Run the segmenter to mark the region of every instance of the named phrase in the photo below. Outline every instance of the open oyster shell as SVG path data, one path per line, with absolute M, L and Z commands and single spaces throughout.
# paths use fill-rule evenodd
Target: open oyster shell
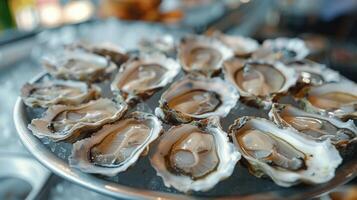
M 118 94 L 122 97 L 128 102 L 140 98 L 144 99 L 151 96 L 155 91 L 165 86 L 173 80 L 180 71 L 180 67 L 178 63 L 174 60 L 167 57 L 163 54 L 155 53 L 157 54 L 147 54 L 136 57 L 123 64 L 111 85 L 111 88 L 114 93 Z
M 296 97 L 300 102 L 304 108 L 309 112 L 316 112 L 322 114 L 333 116 L 340 118 L 345 121 L 349 119 L 357 119 L 357 86 L 355 83 L 348 81 L 343 81 L 338 83 L 329 83 L 318 86 L 307 86 L 300 90 Z
M 183 124 L 178 126 L 174 126 L 165 133 L 159 138 L 159 142 L 150 158 L 151 163 L 157 172 L 157 176 L 161 176 L 166 187 L 173 187 L 178 190 L 183 192 L 194 191 L 205 191 L 210 189 L 223 179 L 228 178 L 233 172 L 236 162 L 240 159 L 241 155 L 235 150 L 234 145 L 230 143 L 227 134 L 223 131 L 219 125 L 218 119 L 211 119 L 189 124 Z
M 297 74 L 294 69 L 288 68 L 283 64 L 279 62 L 272 63 L 263 61 L 258 61 L 246 60 L 237 58 L 233 58 L 224 62 L 224 66 L 223 71 L 225 79 L 232 83 L 236 88 L 238 90 L 241 97 L 242 101 L 253 106 L 264 107 L 266 108 L 270 106 L 274 97 L 278 94 L 286 93 L 289 89 L 291 87 L 295 85 L 298 78 Z
M 105 57 L 96 54 L 81 50 L 67 50 L 58 55 L 54 55 L 46 57 L 43 62 L 44 68 L 53 76 L 60 79 L 66 79 L 83 81 L 90 82 L 94 82 L 103 80 L 109 77 L 110 73 L 117 68 L 115 64 L 109 59 Z
M 114 176 L 119 173 L 126 170 L 138 160 L 140 155 L 148 149 L 150 143 L 158 137 L 162 130 L 161 122 L 154 115 L 140 112 L 133 112 L 112 124 L 105 125 L 98 131 L 92 134 L 92 136 L 74 143 L 71 156 L 69 158 L 69 165 L 82 171 L 88 173 L 100 174 L 108 176 Z
M 275 183 L 281 186 L 288 187 L 303 182 L 316 184 L 326 182 L 333 178 L 337 167 L 343 160 L 334 146 L 328 140 L 322 141 L 317 141 L 309 139 L 305 137 L 293 129 L 289 128 L 282 129 L 278 127 L 272 122 L 262 118 L 247 117 L 243 117 L 237 119 L 233 125 L 229 129 L 230 135 L 234 143 L 247 162 L 251 173 L 258 177 L 265 175 L 269 176 Z
M 89 85 L 85 83 L 81 82 L 73 81 L 51 80 L 46 80 L 46 81 L 39 83 L 30 84 L 28 83 L 23 86 L 21 92 L 21 96 L 25 104 L 30 107 L 41 107 L 46 108 L 50 106 L 58 104 L 69 105 L 77 105 L 100 97 L 100 88 L 93 85 Z
M 320 85 L 326 83 L 334 82 L 338 82 L 342 79 L 339 73 L 333 70 L 326 67 L 325 65 L 314 62 L 310 60 L 305 59 L 303 60 L 295 60 L 285 64 L 287 65 L 285 66 L 294 68 L 299 74 L 299 82 L 305 84 L 316 85 Z
M 259 48 L 259 43 L 255 40 L 251 38 L 241 36 L 237 35 L 226 35 L 222 33 L 218 32 L 213 33 L 213 37 L 218 39 L 219 40 L 228 47 L 232 49 L 236 57 L 245 57 L 249 56 Z
M 351 120 L 344 122 L 336 118 L 328 117 L 312 113 L 309 113 L 297 108 L 290 105 L 282 104 L 273 104 L 272 108 L 269 113 L 270 119 L 274 121 L 278 126 L 283 127 L 290 127 L 298 131 L 309 138 L 321 141 L 322 140 L 330 139 L 331 143 L 340 148 L 345 148 L 351 141 L 356 139 L 357 133 L 357 128 L 354 124 L 353 120 Z
M 129 55 L 127 55 L 127 54 L 124 49 L 123 49 L 118 46 L 111 43 L 93 44 L 76 43 L 69 46 L 73 49 L 80 48 L 92 53 L 109 58 L 112 61 L 118 66 L 119 66 L 125 62 L 129 59 Z
M 44 114 L 42 118 L 32 120 L 28 127 L 34 135 L 40 138 L 47 137 L 54 141 L 60 141 L 65 140 L 71 142 L 75 140 L 79 137 L 91 131 L 98 129 L 103 125 L 115 121 L 123 116 L 127 108 L 126 103 L 115 103 L 109 99 L 99 99 L 77 106 L 55 105 L 49 108 Z
M 236 104 L 239 97 L 239 95 L 232 85 L 219 78 L 200 78 L 189 76 L 187 76 L 171 85 L 162 95 L 159 102 L 159 106 L 155 111 L 156 115 L 165 121 L 171 123 L 186 123 L 194 120 L 207 118 L 213 116 L 225 117 Z
M 301 60 L 305 58 L 309 53 L 309 51 L 304 41 L 300 39 L 296 38 L 279 38 L 275 39 L 269 39 L 264 41 L 261 48 L 256 51 L 252 54 L 252 58 L 255 59 L 260 60 L 275 61 L 279 61 L 286 62 L 294 60 Z
M 182 39 L 179 45 L 178 53 L 178 57 L 183 68 L 186 72 L 209 77 L 215 75 L 220 72 L 223 62 L 227 59 L 233 56 L 232 50 L 227 47 L 218 40 L 214 38 L 210 38 L 203 36 L 190 36 Z

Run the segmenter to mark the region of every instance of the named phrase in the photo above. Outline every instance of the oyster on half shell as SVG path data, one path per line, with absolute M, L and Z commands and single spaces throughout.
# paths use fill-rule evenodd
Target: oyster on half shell
M 309 51 L 304 41 L 300 39 L 296 38 L 278 38 L 276 39 L 269 39 L 264 41 L 261 48 L 256 51 L 252 54 L 252 58 L 255 59 L 260 60 L 275 61 L 279 61 L 286 62 L 294 60 L 302 60 L 308 55 Z
M 233 58 L 224 62 L 224 67 L 223 71 L 225 79 L 234 84 L 240 95 L 242 100 L 247 103 L 255 106 L 264 107 L 269 107 L 274 97 L 278 94 L 286 93 L 289 89 L 291 87 L 295 85 L 298 78 L 297 74 L 294 69 L 288 68 L 283 64 L 279 62 L 272 63 L 263 61 L 258 61 L 246 60 L 237 58 Z
M 301 133 L 312 139 L 319 140 L 324 140 L 329 139 L 333 144 L 339 148 L 346 147 L 350 142 L 356 138 L 357 134 L 357 128 L 354 124 L 353 120 L 349 120 L 348 122 L 344 122 L 336 118 L 328 117 L 312 113 L 306 112 L 290 105 L 282 104 L 273 104 L 272 108 L 269 113 L 270 119 L 274 121 L 278 126 L 283 127 L 290 127 L 295 129 Z
M 113 122 L 122 117 L 128 106 L 124 103 L 116 103 L 108 99 L 97 99 L 81 105 L 77 106 L 53 105 L 44 114 L 42 118 L 32 120 L 28 127 L 34 135 L 40 138 L 47 137 L 54 141 L 60 141 L 65 140 L 70 142 L 74 141 L 79 137 L 97 129 L 101 127 L 102 125 Z
M 161 122 L 154 115 L 140 112 L 133 112 L 111 124 L 104 125 L 99 131 L 93 133 L 91 137 L 78 141 L 73 144 L 72 154 L 69 158 L 69 165 L 82 171 L 88 173 L 100 174 L 108 176 L 114 176 L 119 173 L 124 171 L 138 160 L 140 155 L 144 153 L 148 148 L 151 142 L 155 140 L 158 137 L 162 130 Z
M 223 179 L 228 178 L 233 172 L 236 163 L 241 157 L 234 147 L 229 141 L 227 134 L 221 128 L 217 119 L 211 119 L 203 121 L 171 127 L 168 131 L 161 136 L 153 152 L 150 156 L 150 162 L 155 169 L 158 176 L 162 177 L 164 183 L 166 187 L 173 187 L 178 190 L 183 192 L 194 191 L 205 191 L 210 189 Z
M 174 123 L 186 123 L 194 120 L 207 118 L 213 116 L 225 117 L 236 104 L 239 97 L 239 95 L 232 85 L 219 78 L 209 78 L 211 79 L 187 76 L 171 85 L 162 95 L 159 102 L 159 106 L 155 111 L 156 115 L 167 122 Z
M 286 63 L 286 66 L 295 69 L 299 74 L 299 82 L 305 84 L 316 85 L 320 85 L 326 83 L 334 82 L 338 82 L 342 79 L 339 73 L 333 70 L 326 67 L 325 65 L 314 62 L 310 60 L 305 59 L 303 60 L 297 60 Z
M 58 104 L 69 105 L 77 105 L 100 97 L 100 88 L 93 85 L 89 85 L 85 83 L 81 82 L 74 81 L 50 80 L 45 80 L 47 81 L 32 84 L 28 83 L 23 86 L 21 92 L 21 96 L 24 102 L 27 106 L 34 107 L 42 107 L 46 108 L 50 106 Z
M 155 54 L 146 54 L 139 57 L 134 58 L 123 64 L 111 85 L 112 91 L 122 97 L 128 102 L 140 98 L 144 99 L 151 96 L 155 91 L 165 86 L 173 80 L 180 71 L 180 67 L 178 63 L 173 59 L 169 58 L 162 54 L 157 53 Z
M 52 55 L 45 58 L 43 62 L 44 68 L 53 76 L 60 79 L 66 79 L 83 81 L 90 82 L 94 82 L 101 81 L 107 78 L 117 67 L 111 60 L 107 58 L 93 53 L 78 49 L 74 50 L 68 50 L 68 49 L 57 55 Z
M 355 83 L 348 81 L 344 81 L 337 83 L 329 83 L 318 86 L 309 86 L 302 88 L 298 94 L 296 94 L 296 98 L 300 100 L 300 102 L 307 111 L 312 112 L 319 112 L 317 113 L 333 116 L 340 118 L 345 121 L 349 119 L 357 119 L 357 86 Z
M 218 32 L 213 33 L 213 37 L 218 39 L 219 40 L 228 47 L 232 49 L 236 57 L 245 57 L 249 56 L 259 48 L 259 43 L 255 40 L 251 38 L 241 36 L 237 35 L 226 35 L 222 33 Z
M 318 141 L 307 138 L 293 129 L 289 128 L 282 129 L 278 127 L 272 122 L 262 118 L 247 117 L 237 118 L 234 124 L 230 126 L 229 130 L 231 138 L 238 149 L 247 162 L 251 173 L 258 177 L 265 175 L 269 176 L 275 183 L 281 186 L 288 187 L 303 182 L 316 184 L 326 182 L 334 177 L 336 168 L 341 164 L 342 160 L 337 150 L 328 140 L 322 141 Z
M 203 36 L 190 36 L 182 39 L 179 45 L 178 53 L 178 57 L 183 68 L 185 72 L 192 73 L 198 75 L 203 75 L 209 77 L 215 75 L 220 72 L 223 62 L 227 59 L 233 56 L 232 50 L 227 47 L 218 40 L 214 38 L 210 38 Z

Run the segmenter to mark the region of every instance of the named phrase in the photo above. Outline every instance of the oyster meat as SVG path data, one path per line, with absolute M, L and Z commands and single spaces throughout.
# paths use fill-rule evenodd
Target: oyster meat
M 47 81 L 32 84 L 28 83 L 23 86 L 21 92 L 21 96 L 25 104 L 30 107 L 42 107 L 46 108 L 50 106 L 58 104 L 69 105 L 77 105 L 100 97 L 100 88 L 93 85 L 89 86 L 88 84 L 81 82 L 74 81 L 50 80 L 45 80 Z
M 306 112 L 290 105 L 282 104 L 273 104 L 272 108 L 269 113 L 270 119 L 274 121 L 278 126 L 283 127 L 290 127 L 295 129 L 301 133 L 312 139 L 321 140 L 319 141 L 329 139 L 335 145 L 340 148 L 342 147 L 346 147 L 351 141 L 355 140 L 357 133 L 357 128 L 354 124 L 353 120 L 349 120 L 348 122 L 344 122 L 336 118 L 328 117 L 312 113 Z
M 159 138 L 159 142 L 155 150 L 150 157 L 151 164 L 157 172 L 157 175 L 162 178 L 166 187 L 173 187 L 178 190 L 183 192 L 194 191 L 205 191 L 210 189 L 223 179 L 228 178 L 233 172 L 236 163 L 241 157 L 234 147 L 229 141 L 227 134 L 221 129 L 218 123 L 218 119 L 210 119 L 190 124 L 184 124 L 172 127 Z
M 254 105 L 261 107 L 269 107 L 273 99 L 277 94 L 286 93 L 289 89 L 291 87 L 295 85 L 298 78 L 297 74 L 294 69 L 288 68 L 283 64 L 279 62 L 272 63 L 263 61 L 253 61 L 245 60 L 237 58 L 233 58 L 224 62 L 224 75 L 225 79 L 234 84 L 244 102 L 248 102 Z
M 89 82 L 93 82 L 100 81 L 105 79 L 117 68 L 115 64 L 109 59 L 105 57 L 89 52 L 78 49 L 76 50 L 67 50 L 69 49 L 63 51 L 60 55 L 55 55 L 49 56 L 45 58 L 43 63 L 46 70 L 53 76 L 57 78 L 64 79 L 76 80 Z
M 202 75 L 210 77 L 220 72 L 223 62 L 227 59 L 233 56 L 232 50 L 227 47 L 218 40 L 214 38 L 210 38 L 202 36 L 193 36 L 189 37 L 186 37 L 181 40 L 178 51 L 178 57 L 183 68 L 185 72 L 192 73 Z
M 275 183 L 281 186 L 288 187 L 303 182 L 316 184 L 326 182 L 334 177 L 336 168 L 341 164 L 342 159 L 335 147 L 327 140 L 323 141 L 312 140 L 304 136 L 293 129 L 289 128 L 282 129 L 278 127 L 272 122 L 262 118 L 247 117 L 243 117 L 237 119 L 233 125 L 229 129 L 230 135 L 234 143 L 247 162 L 251 173 L 258 177 L 265 175 L 269 176 Z
M 329 83 L 318 86 L 308 86 L 303 88 L 295 97 L 300 100 L 306 110 L 310 112 L 317 112 L 321 114 L 327 114 L 325 115 L 335 116 L 345 121 L 349 119 L 357 119 L 357 86 L 355 83 L 348 81 L 344 81 L 337 83 Z
M 130 60 L 122 66 L 111 85 L 112 91 L 122 97 L 128 102 L 135 99 L 141 98 L 145 98 L 149 97 L 157 90 L 165 86 L 173 80 L 180 71 L 180 67 L 178 63 L 172 59 L 167 57 L 162 54 L 157 53 L 155 54 L 148 54 L 137 57 Z
M 225 117 L 236 104 L 239 97 L 239 95 L 231 84 L 228 83 L 219 78 L 211 78 L 211 79 L 188 76 L 171 85 L 162 95 L 159 104 L 159 108 L 156 108 L 155 113 L 162 119 L 167 122 L 176 123 L 185 123 L 193 120 L 206 118 L 213 116 Z
M 249 56 L 259 48 L 259 43 L 255 40 L 251 38 L 241 36 L 237 35 L 226 35 L 219 32 L 213 33 L 213 37 L 218 39 L 219 40 L 228 47 L 232 49 L 236 57 L 245 57 Z
M 88 173 L 100 174 L 108 176 L 114 176 L 119 173 L 124 171 L 138 160 L 140 155 L 144 153 L 148 148 L 150 143 L 158 137 L 162 130 L 161 122 L 155 116 L 151 114 L 139 112 L 133 112 L 112 124 L 105 125 L 98 131 L 92 134 L 92 136 L 74 143 L 71 156 L 69 158 L 69 165 L 82 171 Z
M 264 41 L 261 48 L 256 51 L 252 54 L 252 58 L 255 59 L 259 60 L 276 61 L 288 62 L 294 60 L 302 60 L 308 55 L 309 51 L 304 41 L 300 39 L 296 38 L 278 38 L 276 39 L 269 39 Z
M 44 114 L 42 118 L 32 120 L 28 127 L 34 135 L 40 138 L 47 137 L 54 141 L 60 141 L 65 140 L 71 142 L 93 130 L 100 128 L 102 125 L 113 122 L 122 117 L 128 106 L 124 103 L 116 103 L 108 99 L 102 99 L 104 98 L 96 100 L 77 106 L 53 105 Z

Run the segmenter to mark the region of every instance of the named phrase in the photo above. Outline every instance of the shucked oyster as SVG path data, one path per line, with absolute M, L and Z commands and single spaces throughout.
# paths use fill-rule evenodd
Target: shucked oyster
M 198 119 L 202 119 L 213 116 L 225 117 L 236 104 L 239 97 L 239 95 L 231 84 L 228 83 L 219 78 L 213 78 L 209 79 L 203 78 L 196 78 L 188 76 L 171 85 L 164 93 L 163 93 L 159 102 L 161 106 L 155 110 L 156 115 L 165 121 L 174 123 L 181 122 L 186 123 Z
M 151 96 L 156 90 L 161 88 L 165 86 L 172 81 L 179 72 L 180 68 L 179 64 L 171 58 L 167 58 L 164 54 L 155 53 L 157 54 L 148 54 L 140 56 L 130 60 L 123 65 L 112 83 L 111 88 L 114 93 L 119 93 L 126 101 L 130 101 L 139 97 L 144 98 Z
M 295 85 L 298 77 L 294 69 L 287 68 L 285 65 L 279 62 L 271 63 L 262 61 L 249 61 L 237 58 L 233 58 L 224 62 L 224 73 L 225 79 L 233 83 L 239 92 L 242 100 L 254 105 L 264 107 L 270 106 L 272 100 L 276 94 L 286 93 L 290 87 Z
M 249 169 L 251 173 L 258 177 L 265 175 L 269 176 L 275 183 L 281 186 L 288 187 L 296 184 L 300 182 L 313 183 L 321 183 L 326 182 L 333 178 L 336 169 L 342 160 L 338 152 L 332 144 L 328 140 L 322 141 L 317 141 L 309 139 L 291 128 L 280 129 L 274 123 L 262 118 L 244 117 L 237 119 L 234 124 L 230 127 L 230 134 L 236 146 L 249 165 Z
M 82 103 L 90 100 L 97 99 L 100 95 L 100 88 L 93 85 L 88 87 L 88 84 L 82 82 L 72 81 L 50 80 L 46 80 L 46 81 L 39 83 L 30 84 L 28 83 L 24 85 L 21 91 L 21 96 L 24 102 L 27 106 L 34 107 L 42 107 L 46 108 L 53 105 L 57 104 L 72 105 L 78 105 Z
M 100 81 L 108 77 L 112 71 L 116 69 L 116 65 L 109 59 L 105 57 L 100 56 L 96 54 L 81 50 L 77 49 L 78 50 L 65 50 L 61 55 L 55 55 L 48 57 L 44 59 L 44 68 L 53 76 L 57 78 L 64 79 L 78 80 L 82 81 L 91 82 Z
M 344 147 L 350 142 L 356 138 L 357 134 L 357 128 L 352 120 L 350 120 L 347 122 L 343 122 L 338 119 L 334 118 L 306 112 L 290 105 L 280 104 L 273 104 L 272 108 L 269 113 L 269 117 L 279 126 L 284 127 L 290 127 L 295 129 L 310 138 L 318 140 L 323 140 L 330 139 L 332 143 L 338 147 Z
M 255 40 L 251 38 L 235 35 L 227 35 L 217 32 L 213 34 L 213 37 L 218 39 L 228 47 L 232 49 L 235 55 L 235 56 L 242 57 L 250 56 L 251 54 L 259 48 L 259 43 Z
M 81 48 L 89 52 L 91 52 L 102 56 L 107 57 L 111 60 L 118 66 L 119 66 L 125 62 L 129 59 L 129 57 L 123 49 L 118 46 L 115 45 L 110 43 L 96 44 L 89 44 L 78 43 L 71 45 L 70 48 Z
M 69 163 L 71 167 L 77 168 L 84 172 L 89 173 L 104 174 L 102 175 L 113 176 L 125 170 L 136 162 L 141 154 L 148 148 L 150 143 L 158 137 L 162 129 L 161 122 L 153 115 L 147 113 L 137 112 L 133 112 L 112 124 L 107 124 L 89 138 L 84 139 L 74 143 L 71 156 L 69 158 Z
M 325 114 L 338 117 L 344 120 L 353 119 L 357 119 L 357 84 L 347 81 L 336 83 L 330 83 L 317 86 L 306 87 L 301 90 L 296 96 L 307 110 L 310 112 L 317 112 L 321 114 Z
M 286 62 L 294 60 L 302 60 L 308 55 L 309 51 L 304 41 L 300 39 L 296 38 L 288 39 L 290 38 L 278 38 L 276 39 L 269 39 L 264 41 L 261 48 L 253 53 L 252 56 L 253 59 L 261 60 L 274 61 L 279 61 Z
M 126 104 L 122 103 L 115 103 L 108 99 L 99 99 L 91 102 L 77 106 L 56 105 L 51 107 L 45 112 L 43 117 L 39 119 L 33 119 L 28 127 L 33 133 L 35 135 L 40 138 L 47 137 L 54 141 L 63 141 L 61 140 L 71 141 L 75 140 L 82 135 L 99 128 L 103 125 L 117 120 L 124 114 L 127 108 Z
M 173 127 L 161 136 L 154 152 L 150 157 L 151 164 L 162 178 L 166 187 L 173 187 L 182 192 L 195 191 L 205 191 L 210 189 L 216 185 L 220 180 L 227 178 L 232 174 L 236 163 L 241 157 L 229 140 L 226 133 L 221 129 L 218 123 L 218 118 L 211 121 L 203 121 L 190 124 L 184 124 Z
M 219 41 L 217 39 L 200 36 L 190 36 L 182 39 L 178 51 L 178 57 L 183 68 L 185 72 L 198 74 L 206 76 L 211 76 L 217 74 L 221 69 L 223 62 L 227 59 L 233 56 L 233 52 Z
M 302 60 L 297 60 L 286 63 L 286 66 L 294 68 L 299 74 L 299 82 L 305 84 L 316 85 L 320 85 L 325 83 L 334 82 L 338 82 L 342 79 L 339 73 L 333 70 L 326 67 L 325 65 L 317 63 L 314 62 L 306 59 Z

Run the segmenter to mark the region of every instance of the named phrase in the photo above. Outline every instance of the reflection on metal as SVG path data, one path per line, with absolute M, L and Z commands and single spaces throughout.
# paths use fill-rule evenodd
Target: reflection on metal
M 4 178 L 12 178 L 16 179 L 21 180 L 28 183 L 31 187 L 31 191 L 26 198 L 26 200 L 31 200 L 36 199 L 41 192 L 50 176 L 50 171 L 49 171 L 39 163 L 31 157 L 22 155 L 14 154 L 9 154 L 1 153 L 4 154 L 0 158 L 0 179 Z M 19 192 L 17 191 L 5 191 L 8 193 L 15 192 Z M 14 188 L 14 190 L 18 190 L 20 188 Z

